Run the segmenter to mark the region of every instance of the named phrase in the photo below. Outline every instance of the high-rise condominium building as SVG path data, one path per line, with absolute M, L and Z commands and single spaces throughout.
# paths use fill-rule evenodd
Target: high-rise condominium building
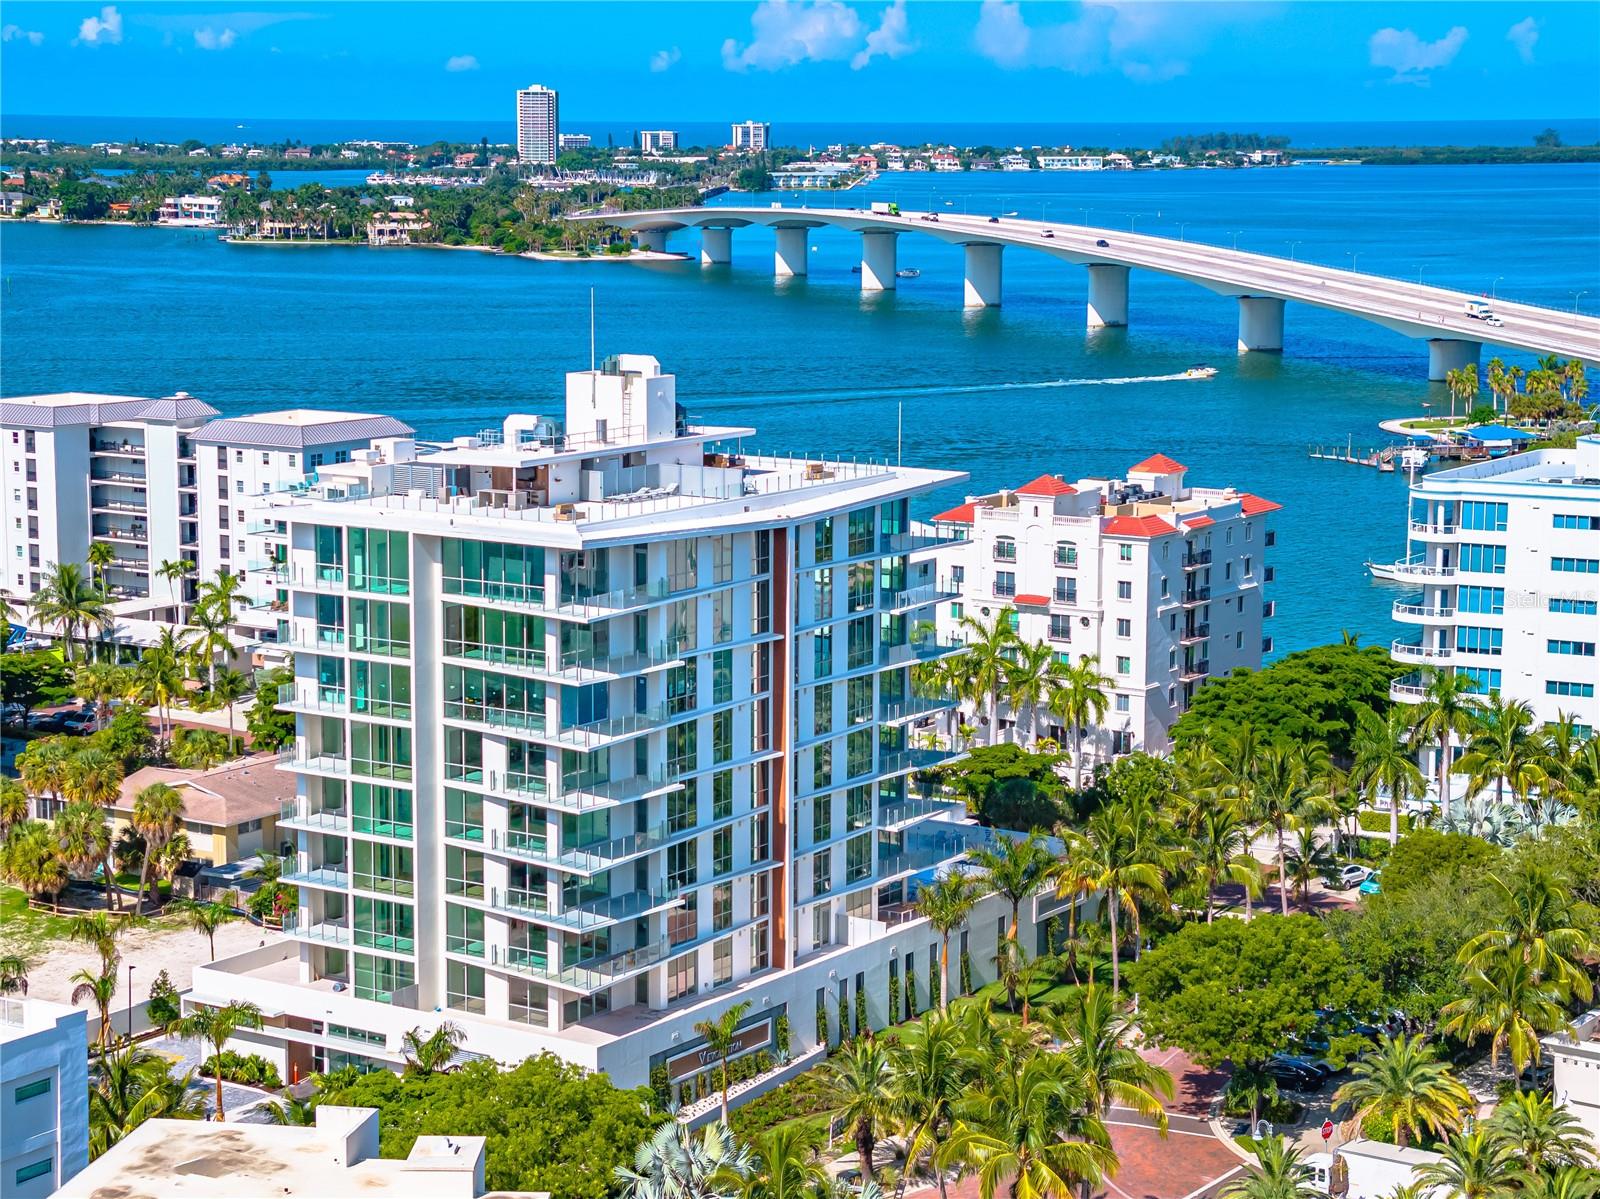
M 648 155 L 676 150 L 678 145 L 678 133 L 673 130 L 641 130 L 638 135 L 640 153 Z
M 1600 434 L 1579 437 L 1575 448 L 1538 450 L 1423 475 L 1411 486 L 1407 536 L 1417 549 L 1394 567 L 1397 580 L 1417 585 L 1417 594 L 1394 601 L 1393 618 L 1416 631 L 1393 642 L 1390 652 L 1397 661 L 1415 663 L 1420 670 L 1393 683 L 1390 694 L 1402 703 L 1422 700 L 1429 671 L 1451 671 L 1468 679 L 1477 694 L 1495 693 L 1530 704 L 1539 726 L 1570 715 L 1585 738 L 1600 724 L 1600 660 L 1596 656 L 1600 627 Z M 1423 754 L 1430 772 L 1438 769 L 1435 750 Z
M 1083 742 L 1085 765 L 1136 749 L 1159 753 L 1168 748 L 1168 731 L 1204 682 L 1241 666 L 1258 667 L 1269 642 L 1262 630 L 1273 605 L 1262 595 L 1273 574 L 1266 558 L 1275 541 L 1267 519 L 1280 505 L 1236 489 L 1190 487 L 1185 466 L 1159 453 L 1130 468 L 1126 479 L 1081 479 L 1072 484 L 1049 474 L 1013 489 L 976 497 L 933 518 L 936 527 L 965 537 L 933 555 L 937 574 L 960 597 L 937 607 L 941 636 L 969 636 L 960 624 L 963 614 L 988 625 L 1004 614 L 1024 641 L 1049 645 L 1064 663 L 1093 657 L 1110 681 L 1108 709 Z M 1075 739 L 1049 710 L 1014 712 L 1002 701 L 995 739 L 1050 737 L 1069 747 Z
M 0 400 L 0 467 L 6 480 L 0 506 L 5 536 L 0 592 L 23 602 L 37 593 L 54 563 L 80 563 L 88 570 L 90 547 L 100 542 L 113 551 L 103 573 L 116 622 L 109 636 L 134 644 L 151 644 L 182 603 L 193 601 L 199 580 L 213 578 L 219 569 L 241 576 L 249 603 L 236 614 L 241 627 L 264 643 L 286 640 L 287 626 L 267 572 L 269 553 L 252 562 L 245 541 L 253 507 L 267 493 L 304 485 L 324 465 L 342 462 L 366 449 L 374 437 L 410 435 L 410 428 L 386 416 L 298 409 L 219 419 L 216 408 L 182 392 L 163 399 L 71 393 Z M 163 564 L 192 562 L 185 577 L 167 577 Z
M 560 151 L 577 150 L 589 148 L 592 140 L 588 134 L 578 133 L 563 133 L 558 135 L 558 147 Z
M 555 162 L 559 148 L 559 116 L 558 93 L 541 85 L 535 84 L 517 92 L 518 157 L 520 162 L 547 165 Z
M 731 146 L 735 151 L 750 152 L 762 152 L 769 148 L 771 127 L 768 123 L 748 121 L 733 124 L 731 132 Z
M 655 358 L 626 354 L 568 376 L 562 416 L 508 415 L 500 428 L 440 446 L 392 438 L 258 511 L 279 559 L 297 678 L 281 699 L 297 716 L 297 742 L 280 765 L 297 777 L 297 801 L 278 827 L 297 830 L 299 906 L 288 943 L 196 969 L 197 995 L 251 999 L 274 1015 L 241 1039 L 293 1074 L 347 1062 L 397 1066 L 404 1032 L 448 1018 L 466 1030 L 465 1049 L 508 1061 L 548 1049 L 632 1087 L 662 1069 L 673 1084 L 707 1068 L 697 1023 L 748 1000 L 738 1051 L 772 1049 L 782 1016 L 797 1050 L 858 1017 L 883 1025 L 890 1000 L 929 1006 L 941 939 L 914 912 L 919 889 L 989 835 L 919 792 L 912 775 L 953 755 L 915 746 L 908 729 L 952 702 L 913 689 L 913 667 L 959 649 L 922 632 L 938 593 L 908 585 L 909 556 L 939 541 L 908 521 L 912 499 L 963 476 L 932 470 L 746 455 L 748 429 L 689 426 Z M 953 940 L 950 985 L 963 948 L 975 979 L 987 979 L 1009 909 L 988 899 Z
M 39 1199 L 50 1195 L 88 1164 L 88 1055 L 87 1012 L 61 1004 L 11 997 L 0 998 L 0 1101 L 5 1116 L 0 1119 L 0 1193 L 18 1199 Z

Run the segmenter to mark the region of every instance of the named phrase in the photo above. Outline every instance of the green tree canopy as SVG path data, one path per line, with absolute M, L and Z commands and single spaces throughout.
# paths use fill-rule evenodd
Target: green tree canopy
M 404 1078 L 383 1070 L 348 1080 L 333 1081 L 321 1091 L 320 1102 L 380 1109 L 380 1149 L 383 1157 L 404 1158 L 419 1135 L 487 1136 L 486 1183 L 490 1190 L 544 1190 L 567 1199 L 604 1199 L 611 1194 L 614 1167 L 631 1163 L 637 1146 L 649 1137 L 660 1120 L 648 1114 L 649 1090 L 619 1090 L 607 1079 L 545 1053 L 504 1071 L 490 1061 L 472 1061 L 456 1071 Z
M 1502 851 L 1492 844 L 1472 835 L 1421 828 L 1413 831 L 1398 842 L 1382 872 L 1382 886 L 1385 894 L 1398 894 L 1441 880 L 1482 878 L 1502 857 Z
M 1264 742 L 1323 742 L 1337 761 L 1348 762 L 1359 708 L 1366 707 L 1381 712 L 1387 710 L 1389 685 L 1403 671 L 1380 646 L 1360 648 L 1341 644 L 1322 646 L 1292 653 L 1259 671 L 1241 670 L 1198 691 L 1189 710 L 1177 722 L 1171 735 L 1178 746 L 1187 746 L 1250 723 Z
M 966 798 L 971 812 L 982 824 L 1024 832 L 1038 827 L 1047 830 L 1071 814 L 1060 799 L 1064 785 L 1054 767 L 1066 759 L 1061 755 L 1033 753 L 1012 742 L 974 748 L 963 761 L 938 770 L 939 780 Z
M 5 702 L 22 704 L 26 708 L 64 704 L 72 698 L 73 692 L 66 667 L 59 654 L 47 650 L 0 655 L 0 691 Z
M 1308 915 L 1189 924 L 1147 953 L 1130 971 L 1132 985 L 1140 1000 L 1140 1023 L 1147 1035 L 1159 1043 L 1180 1047 L 1206 1067 L 1259 1062 L 1287 1046 L 1290 1035 L 1314 1028 L 1318 1008 L 1365 1013 L 1377 1007 L 1380 989 L 1347 960 L 1340 946 L 1326 934 L 1321 921 Z

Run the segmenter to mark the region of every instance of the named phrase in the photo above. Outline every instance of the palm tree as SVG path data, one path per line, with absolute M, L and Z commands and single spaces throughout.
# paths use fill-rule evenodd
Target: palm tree
M 1206 884 L 1206 923 L 1213 924 L 1216 888 L 1223 879 L 1240 885 L 1245 889 L 1247 921 L 1253 893 L 1261 888 L 1261 867 L 1250 852 L 1251 830 L 1232 802 L 1205 805 L 1199 817 L 1197 826 L 1187 843 L 1195 867 Z
M 949 874 L 922 888 L 916 900 L 919 914 L 928 919 L 930 926 L 941 937 L 940 970 L 940 1010 L 948 1011 L 950 990 L 949 951 L 951 934 L 965 925 L 968 916 L 978 897 L 978 883 L 968 875 Z
M 1011 911 L 1008 937 L 1014 941 L 1017 936 L 1021 904 L 1041 887 L 1047 877 L 1054 858 L 1038 835 L 1030 832 L 1024 839 L 1002 837 L 998 848 L 985 846 L 973 851 L 972 860 L 983 872 L 977 881 L 983 893 L 999 895 L 1009 903 Z
M 1523 956 L 1504 950 L 1482 965 L 1469 967 L 1464 977 L 1467 994 L 1445 1006 L 1440 1014 L 1447 1018 L 1441 1029 L 1472 1044 L 1483 1034 L 1491 1037 L 1491 1069 L 1497 1069 L 1501 1048 L 1507 1048 L 1518 1073 L 1531 1061 L 1539 1060 L 1541 1036 L 1567 1025 L 1557 986 L 1541 979 Z
M 1404 1034 L 1396 1037 L 1380 1036 L 1378 1048 L 1365 1056 L 1354 1066 L 1352 1079 L 1340 1087 L 1333 1097 L 1336 1107 L 1349 1107 L 1363 1125 L 1371 1116 L 1393 1124 L 1396 1144 L 1405 1149 L 1424 1130 L 1438 1136 L 1456 1131 L 1472 1102 L 1469 1092 L 1419 1035 L 1407 1038 Z
M 1416 1166 L 1413 1172 L 1416 1180 L 1453 1199 L 1501 1199 L 1517 1180 L 1519 1162 L 1511 1148 L 1486 1128 L 1480 1127 L 1471 1132 L 1454 1136 L 1443 1146 L 1441 1159 Z
M 284 1101 L 271 1101 L 262 1105 L 269 1124 L 281 1126 L 298 1126 L 305 1127 L 314 1126 L 316 1122 L 315 1105 L 314 1101 L 309 1099 L 297 1099 L 286 1093 Z
M 141 868 L 140 891 L 154 907 L 158 905 L 159 895 L 154 883 L 155 861 L 160 851 L 182 827 L 185 804 L 182 794 L 169 784 L 157 782 L 142 788 L 135 797 L 131 818 L 132 827 L 145 839 L 146 849 Z
M 75 754 L 74 748 L 67 738 L 59 736 L 44 738 L 30 743 L 16 758 L 16 764 L 25 790 L 36 796 L 49 796 L 55 806 L 59 806 L 63 789 L 66 785 L 68 763 Z
M 80 804 L 89 805 L 99 810 L 103 821 L 106 812 L 119 797 L 124 774 L 121 761 L 106 749 L 90 748 L 79 751 L 68 761 L 64 791 L 70 806 Z M 108 826 L 101 856 L 104 867 L 104 881 L 108 906 L 115 910 L 121 910 L 120 893 L 116 888 L 112 849 L 113 843 Z
M 1163 1100 L 1171 1100 L 1175 1086 L 1169 1071 L 1147 1061 L 1130 1044 L 1137 1032 L 1136 1025 L 1105 988 L 1092 982 L 1077 993 L 1063 1012 L 1046 1016 L 1046 1024 L 1063 1047 L 1061 1052 L 1085 1090 L 1085 1111 L 1106 1120 L 1113 1105 L 1132 1110 L 1151 1120 L 1164 1135 L 1168 1126 Z
M 166 739 L 169 727 L 168 715 L 173 701 L 183 690 L 184 674 L 181 662 L 182 649 L 172 629 L 163 628 L 156 645 L 146 650 L 133 673 L 131 691 L 140 703 L 155 707 L 158 713 L 158 733 L 162 741 Z
M 71 919 L 68 930 L 68 939 L 74 942 L 89 944 L 94 948 L 100 960 L 102 972 L 109 973 L 114 969 L 120 958 L 116 941 L 138 926 L 133 919 L 114 919 L 105 911 L 79 913 Z
M 1275 832 L 1280 912 L 1287 917 L 1289 909 L 1289 891 L 1286 856 L 1286 832 L 1289 827 L 1322 811 L 1325 792 L 1318 783 L 1328 764 L 1326 749 L 1319 744 L 1296 743 L 1292 745 L 1271 744 L 1261 752 L 1253 781 L 1252 796 L 1253 816 Z
M 1165 897 L 1165 880 L 1154 845 L 1150 843 L 1145 825 L 1123 806 L 1111 806 L 1102 809 L 1090 818 L 1083 830 L 1072 836 L 1072 851 L 1081 863 L 1086 890 L 1104 894 L 1109 931 L 1114 995 L 1120 995 L 1120 913 L 1125 908 L 1132 909 L 1136 921 L 1138 900 L 1144 896 Z
M 460 1046 L 466 1039 L 466 1031 L 450 1021 L 444 1021 L 429 1036 L 423 1037 L 420 1028 L 414 1028 L 405 1033 L 402 1040 L 402 1050 L 406 1059 L 405 1072 L 407 1076 L 425 1077 L 447 1071 Z
M 103 717 L 109 709 L 109 702 L 126 694 L 128 680 L 126 669 L 111 662 L 96 662 L 80 666 L 75 673 L 73 683 L 76 693 L 93 705 L 96 730 L 103 726 Z
M 0 955 L 0 995 L 6 994 L 19 993 L 25 996 L 28 989 L 28 973 L 32 965 L 25 957 L 14 954 Z
M 1316 825 L 1306 822 L 1298 825 L 1295 835 L 1295 846 L 1288 853 L 1285 859 L 1286 879 L 1292 882 L 1299 891 L 1303 903 L 1308 899 L 1309 884 L 1334 866 L 1334 859 L 1326 847 L 1318 841 Z
M 1450 742 L 1452 738 L 1464 738 L 1472 730 L 1478 706 L 1469 677 L 1446 671 L 1434 671 L 1428 679 L 1423 698 L 1413 709 L 1410 741 L 1413 747 L 1432 742 L 1436 750 L 1436 767 L 1441 810 L 1445 816 L 1451 815 L 1449 782 L 1450 768 Z
M 39 821 L 28 823 L 12 831 L 0 853 L 6 877 L 27 894 L 31 902 L 36 902 L 44 895 L 52 896 L 52 906 L 56 906 L 59 895 L 69 882 L 69 870 L 61 855 L 54 831 L 49 824 Z
M 989 728 L 988 743 L 995 744 L 998 736 L 998 707 L 1000 695 L 1017 645 L 1016 633 L 1013 624 L 1015 609 L 1006 607 L 998 613 L 991 624 L 986 624 L 972 615 L 962 615 L 958 631 L 967 642 L 967 649 L 960 656 L 968 682 L 968 691 L 982 712 L 986 707 Z
M 884 1046 L 869 1035 L 851 1040 L 825 1064 L 822 1086 L 832 1115 L 841 1121 L 846 1132 L 854 1139 L 862 1178 L 868 1181 L 874 1177 L 873 1155 L 879 1131 L 889 1126 L 894 1118 L 893 1096 L 890 1087 L 890 1061 Z
M 778 1126 L 757 1137 L 753 1145 L 748 1175 L 733 1171 L 720 1172 L 713 1178 L 719 1188 L 725 1187 L 741 1199 L 815 1199 L 833 1185 L 827 1172 L 816 1156 L 819 1140 L 819 1133 L 800 1121 Z
M 232 573 L 224 567 L 218 567 L 212 580 L 199 584 L 197 608 L 206 608 L 221 616 L 224 620 L 231 621 L 236 607 L 248 603 L 247 597 L 241 594 L 241 581 L 239 576 Z
M 1391 847 L 1398 843 L 1400 806 L 1405 800 L 1426 796 L 1426 782 L 1407 744 L 1410 737 L 1410 716 L 1402 706 L 1396 705 L 1384 717 L 1363 706 L 1357 710 L 1357 726 L 1352 741 L 1352 782 L 1372 803 L 1382 791 L 1389 794 L 1390 826 L 1389 839 Z
M 86 655 L 88 651 L 88 632 L 91 627 L 101 632 L 111 627 L 112 619 L 107 601 L 98 587 L 84 577 L 83 568 L 74 562 L 47 565 L 42 585 L 31 601 L 35 617 L 43 625 L 56 624 L 62 631 L 65 661 L 71 663 L 73 635 L 81 630 L 84 635 Z
M 26 822 L 29 817 L 29 798 L 25 788 L 18 780 L 8 776 L 0 779 L 0 843 L 4 842 L 12 829 Z
M 1320 1199 L 1321 1192 L 1312 1184 L 1310 1169 L 1301 1163 L 1299 1147 L 1279 1135 L 1255 1141 L 1253 1146 L 1257 1159 L 1245 1177 L 1233 1183 L 1221 1193 L 1221 1199 Z
M 211 962 L 215 962 L 215 933 L 225 924 L 243 919 L 242 915 L 236 911 L 229 902 L 219 901 L 203 902 L 192 899 L 180 899 L 171 904 L 171 909 L 179 914 L 190 930 L 207 935 Z
M 95 869 L 108 859 L 113 845 L 109 824 L 104 811 L 92 804 L 84 802 L 71 802 L 57 814 L 51 826 L 57 849 L 68 870 L 82 879 L 90 879 Z
M 616 1166 L 613 1174 L 620 1187 L 621 1199 L 713 1199 L 727 1194 L 729 1188 L 749 1178 L 753 1169 L 753 1156 L 748 1148 L 739 1144 L 724 1123 L 710 1123 L 696 1135 L 676 1118 L 668 1118 L 636 1149 L 632 1166 Z
M 1103 720 L 1109 704 L 1108 692 L 1115 681 L 1099 671 L 1097 654 L 1082 655 L 1076 663 L 1061 671 L 1049 696 L 1049 708 L 1073 734 L 1072 764 L 1076 786 L 1083 786 L 1082 748 L 1084 729 Z
M 1096 1185 L 1116 1171 L 1118 1160 L 1103 1122 L 1096 1115 L 1085 1116 L 1086 1090 L 1062 1055 L 1006 1049 L 982 1063 L 983 1087 L 969 1091 L 955 1106 L 953 1128 L 939 1156 L 941 1166 L 958 1165 L 976 1171 L 981 1199 L 991 1199 L 1007 1185 L 1012 1199 L 1068 1199 L 1078 1184 Z M 1067 1130 L 1076 1131 L 1076 1139 L 1066 1139 Z
M 1571 1165 L 1559 1167 L 1548 1173 L 1523 1172 L 1518 1184 L 1521 1189 L 1516 1193 L 1524 1199 L 1594 1199 L 1600 1192 L 1600 1173 L 1586 1166 Z
M 1513 1148 L 1516 1156 L 1531 1171 L 1542 1172 L 1570 1166 L 1589 1167 L 1595 1162 L 1595 1147 L 1585 1128 L 1567 1108 L 1556 1104 L 1552 1096 L 1535 1092 L 1519 1092 L 1506 1097 L 1496 1109 L 1489 1122 L 1491 1132 Z
M 189 559 L 163 560 L 154 573 L 156 577 L 168 584 L 173 604 L 177 612 L 177 624 L 187 624 L 183 611 L 183 605 L 178 589 L 182 582 L 195 570 L 195 563 Z
M 80 969 L 71 976 L 70 981 L 76 984 L 70 996 L 70 1003 L 75 1006 L 84 999 L 91 999 L 98 1009 L 100 1024 L 96 1043 L 101 1051 L 105 1050 L 110 1037 L 110 1009 L 117 987 L 117 977 L 114 969 L 97 974 L 86 969 Z
M 1582 962 L 1597 948 L 1572 900 L 1570 891 L 1548 866 L 1529 858 L 1522 858 L 1507 881 L 1490 874 L 1499 912 L 1497 925 L 1466 942 L 1458 958 L 1463 964 L 1480 967 L 1506 953 L 1527 963 L 1534 978 L 1549 981 L 1561 997 L 1576 996 L 1587 1001 L 1593 993 L 1591 980 Z
M 1526 702 L 1503 697 L 1497 691 L 1489 696 L 1467 740 L 1465 751 L 1455 764 L 1454 772 L 1466 775 L 1471 794 L 1478 795 L 1492 782 L 1495 786 L 1497 803 L 1503 802 L 1505 788 L 1509 785 L 1514 796 L 1526 806 L 1529 792 L 1545 783 L 1546 777 L 1542 764 L 1544 748 L 1530 730 L 1534 720 L 1533 708 Z
M 1007 702 L 1018 717 L 1019 727 L 1024 712 L 1028 720 L 1028 743 L 1036 743 L 1038 731 L 1038 708 L 1051 692 L 1063 670 L 1054 650 L 1044 642 L 1029 643 L 1018 640 L 1013 649 L 1013 656 L 1005 665 L 1003 676 Z
M 215 1081 L 217 1109 L 216 1119 L 219 1123 L 225 1120 L 222 1072 L 219 1059 L 228 1041 L 241 1029 L 261 1028 L 262 1018 L 259 1008 L 252 1003 L 236 1001 L 220 1006 L 198 1006 L 190 1015 L 177 1018 L 169 1023 L 166 1030 L 170 1035 L 197 1038 L 211 1046 Z
M 906 1173 L 910 1174 L 925 1157 L 932 1166 L 952 1115 L 953 1109 L 972 1079 L 972 1060 L 959 1022 L 945 1013 L 925 1013 L 919 1022 L 904 1029 L 891 1055 L 889 1087 L 895 1123 L 906 1135 Z M 942 1198 L 946 1192 L 944 1170 L 934 1169 Z
M 231 604 L 225 606 L 214 606 L 202 600 L 190 615 L 188 635 L 184 643 L 184 650 L 192 663 L 205 666 L 209 686 L 214 686 L 217 668 L 217 656 L 232 654 L 233 648 Z
M 212 697 L 223 705 L 227 711 L 229 742 L 229 756 L 233 757 L 236 752 L 235 715 L 233 705 L 250 691 L 249 680 L 242 672 L 224 667 L 213 675 L 210 686 Z
M 88 1099 L 90 1128 L 89 1151 L 96 1158 L 151 1118 L 196 1119 L 203 1116 L 203 1100 L 190 1092 L 194 1070 L 174 1076 L 169 1059 L 131 1044 L 121 1050 L 102 1053 L 92 1063 Z
M 718 1019 L 696 1022 L 693 1030 L 705 1039 L 707 1052 L 713 1055 L 719 1063 L 721 1113 L 723 1125 L 729 1124 L 728 1094 L 730 1083 L 728 1064 L 737 1042 L 738 1027 L 751 1007 L 751 1002 L 743 1001 L 725 1010 Z

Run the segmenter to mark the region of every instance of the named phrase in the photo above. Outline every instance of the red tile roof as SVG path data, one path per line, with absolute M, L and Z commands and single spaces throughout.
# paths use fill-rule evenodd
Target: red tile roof
M 1159 536 L 1176 532 L 1175 528 L 1164 519 L 1158 516 L 1150 516 L 1138 517 L 1124 515 L 1111 518 L 1103 529 L 1104 533 L 1112 535 L 1147 537 Z
M 1036 594 L 1020 594 L 1013 597 L 1015 604 L 1019 606 L 1046 606 L 1050 601 L 1048 595 Z
M 1076 494 L 1076 489 L 1054 476 L 1045 474 L 1018 488 L 1015 494 L 1022 495 L 1054 497 L 1060 495 Z
M 1241 508 L 1244 515 L 1251 516 L 1281 510 L 1283 505 L 1249 493 L 1242 493 L 1241 498 Z
M 976 505 L 972 503 L 966 503 L 936 515 L 932 518 L 934 523 L 955 523 L 972 524 L 974 520 L 974 512 Z
M 1215 520 L 1207 515 L 1202 514 L 1185 519 L 1183 523 L 1191 530 L 1206 527 L 1215 524 Z
M 1147 458 L 1130 469 L 1130 473 L 1170 474 L 1185 471 L 1186 467 L 1164 454 L 1158 453 Z

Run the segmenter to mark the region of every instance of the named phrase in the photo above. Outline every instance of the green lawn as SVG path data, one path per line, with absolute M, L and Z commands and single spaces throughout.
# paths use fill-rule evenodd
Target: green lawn
M 65 941 L 70 927 L 69 917 L 52 915 L 48 910 L 28 909 L 26 893 L 16 887 L 0 885 L 0 949 L 9 954 L 16 954 L 26 957 L 36 956 L 47 943 Z

